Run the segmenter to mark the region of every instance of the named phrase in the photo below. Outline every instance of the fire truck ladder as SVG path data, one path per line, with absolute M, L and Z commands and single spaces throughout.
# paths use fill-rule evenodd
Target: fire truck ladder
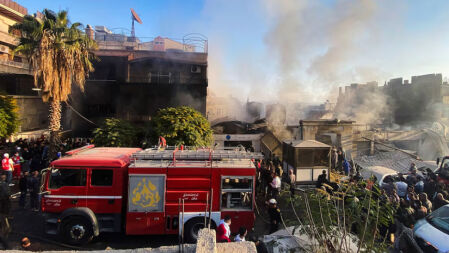
M 227 150 L 223 149 L 215 150 L 209 149 L 187 150 L 178 150 L 180 149 L 170 150 L 147 149 L 138 152 L 132 155 L 133 159 L 140 160 L 174 160 L 172 161 L 181 160 L 187 160 L 212 161 L 232 159 L 263 159 L 263 154 L 254 152 L 249 152 L 242 150 Z

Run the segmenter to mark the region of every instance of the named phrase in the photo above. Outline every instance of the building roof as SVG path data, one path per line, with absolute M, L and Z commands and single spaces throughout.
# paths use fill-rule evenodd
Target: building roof
M 65 167 L 82 166 L 105 167 L 123 167 L 127 165 L 130 161 L 130 156 L 134 153 L 142 149 L 139 148 L 126 148 L 104 147 L 100 147 L 80 151 L 69 156 L 66 156 L 60 159 L 56 160 L 51 163 L 52 166 Z
M 314 124 L 322 125 L 326 125 L 343 124 L 352 124 L 356 122 L 356 121 L 349 120 L 331 119 L 333 120 L 323 119 L 320 119 L 316 120 L 302 120 L 303 124 L 306 125 L 316 125 Z
M 415 163 L 418 168 L 429 168 L 435 170 L 437 167 L 435 162 L 423 161 L 418 160 L 402 152 L 398 151 L 392 151 L 390 152 L 380 152 L 372 156 L 357 156 L 354 160 L 356 164 L 363 168 L 378 166 L 386 167 L 395 171 L 403 173 L 407 173 L 411 163 Z
M 22 21 L 24 15 L 27 15 L 27 9 L 14 1 L 10 0 L 0 0 L 0 15 L 3 16 L 7 17 L 18 22 Z
M 330 148 L 331 146 L 315 140 L 287 140 L 289 141 L 284 141 L 284 143 L 288 144 L 296 148 Z

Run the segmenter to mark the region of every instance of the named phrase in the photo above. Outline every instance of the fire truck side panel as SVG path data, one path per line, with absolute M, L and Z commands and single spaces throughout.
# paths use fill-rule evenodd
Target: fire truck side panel
M 147 213 L 141 212 L 127 212 L 126 234 L 133 235 L 157 234 L 165 234 L 164 212 L 151 212 Z
M 121 213 L 122 204 L 123 174 L 124 168 L 92 168 L 87 172 L 89 173 L 88 180 L 87 196 L 86 203 L 86 207 L 89 207 L 93 212 L 97 214 L 112 213 Z M 96 176 L 94 175 L 104 177 L 104 181 L 98 185 L 95 185 L 92 176 Z M 113 178 L 107 178 L 111 176 Z M 112 181 L 112 184 L 108 183 Z
M 176 167 L 170 166 L 167 170 L 167 194 L 166 213 L 172 217 L 171 230 L 166 232 L 173 234 L 179 233 L 179 228 L 183 222 L 179 223 L 181 219 L 182 205 L 179 204 L 180 199 L 184 201 L 184 221 L 187 221 L 188 218 L 192 218 L 200 216 L 204 216 L 206 209 L 208 198 L 211 198 L 210 188 L 212 188 L 211 181 L 211 171 L 210 167 L 205 167 L 205 163 L 201 163 L 197 165 L 198 167 L 177 162 Z M 175 224 L 172 223 L 174 219 Z
M 253 211 L 230 211 L 222 210 L 221 212 L 222 220 L 228 214 L 231 218 L 232 223 L 231 224 L 231 232 L 234 233 L 238 233 L 240 227 L 244 227 L 248 229 L 249 230 L 253 228 L 254 226 L 255 216 Z
M 165 234 L 165 224 L 166 174 L 164 170 L 160 168 L 154 169 L 141 169 L 129 168 L 128 199 L 128 207 L 126 217 L 126 233 L 135 235 L 140 234 Z
M 237 233 L 240 227 L 243 226 L 249 229 L 254 227 L 255 216 L 254 212 L 255 194 L 255 175 L 256 171 L 255 168 L 221 168 L 219 171 L 218 179 L 221 191 L 218 195 L 217 203 L 220 207 L 222 220 L 225 216 L 229 215 L 232 219 L 231 228 L 231 233 Z M 225 184 L 226 180 L 247 180 L 247 182 L 252 182 L 247 186 L 249 187 L 246 191 L 243 189 L 226 189 L 223 184 Z M 225 200 L 227 194 L 240 194 L 239 199 L 247 198 L 248 206 L 242 207 L 230 207 L 225 205 L 232 205 L 232 198 L 229 202 Z

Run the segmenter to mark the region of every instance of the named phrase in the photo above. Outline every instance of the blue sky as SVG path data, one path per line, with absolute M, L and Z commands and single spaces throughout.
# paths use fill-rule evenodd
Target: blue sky
M 411 75 L 442 73 L 446 77 L 449 69 L 449 16 L 447 12 L 449 1 L 441 0 L 426 1 L 418 0 L 214 0 L 130 0 L 126 1 L 110 0 L 18 0 L 30 13 L 47 8 L 54 10 L 68 10 L 71 21 L 93 25 L 104 25 L 110 28 L 131 28 L 130 8 L 134 8 L 144 22 L 136 25 L 136 36 L 141 37 L 163 36 L 177 38 L 192 32 L 202 33 L 209 38 L 209 83 L 212 92 L 231 95 L 243 99 L 279 99 L 320 101 L 336 93 L 336 87 L 354 82 L 365 82 L 376 80 L 382 83 L 390 78 L 401 77 L 409 79 Z

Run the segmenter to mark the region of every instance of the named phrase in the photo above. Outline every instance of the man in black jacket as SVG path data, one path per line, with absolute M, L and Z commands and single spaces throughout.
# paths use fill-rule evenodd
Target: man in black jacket
M 279 228 L 279 223 L 281 223 L 282 222 L 280 213 L 280 209 L 277 206 L 277 201 L 274 199 L 270 199 L 268 203 L 269 205 L 268 212 L 270 220 L 270 230 L 269 232 L 270 234 L 276 232 Z
M 39 211 L 39 192 L 40 188 L 39 175 L 39 171 L 35 170 L 32 175 L 32 176 L 28 182 L 28 189 L 30 193 L 30 197 L 31 209 L 34 211 Z
M 25 208 L 26 204 L 26 196 L 28 192 L 28 181 L 30 180 L 28 171 L 24 171 L 22 176 L 19 181 L 20 197 L 19 201 L 19 205 L 21 208 Z
M 316 183 L 316 188 L 322 188 L 320 187 L 324 184 L 329 184 L 329 182 L 327 178 L 327 174 L 326 170 L 323 170 L 321 175 L 319 175 Z
M 6 180 L 7 177 L 6 174 L 2 174 L 0 178 L 0 213 L 5 215 L 9 215 L 10 209 L 10 190 L 8 182 Z

